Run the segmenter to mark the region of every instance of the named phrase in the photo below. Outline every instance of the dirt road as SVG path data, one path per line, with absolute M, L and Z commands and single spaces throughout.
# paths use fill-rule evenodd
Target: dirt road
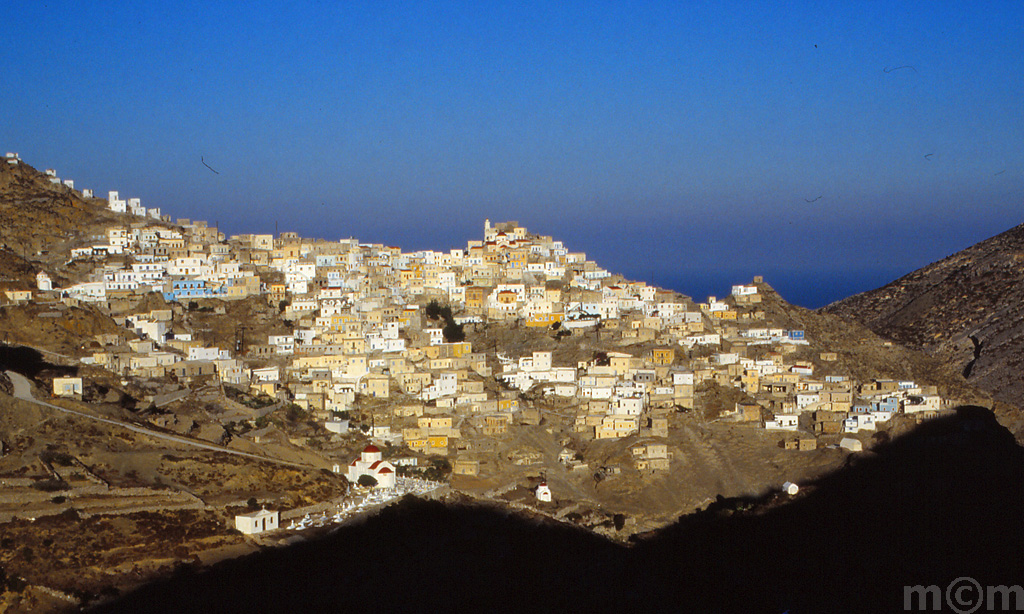
M 235 450 L 221 446 L 202 442 L 149 429 L 125 422 L 117 420 L 95 416 L 82 412 L 39 401 L 32 396 L 32 386 L 30 380 L 15 372 L 5 371 L 13 385 L 14 397 L 28 402 L 82 418 L 126 429 L 158 439 L 203 449 L 235 455 L 292 467 L 307 469 L 313 469 L 313 467 Z

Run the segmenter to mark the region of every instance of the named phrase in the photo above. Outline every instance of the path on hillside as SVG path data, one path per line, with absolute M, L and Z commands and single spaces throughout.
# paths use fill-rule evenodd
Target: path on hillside
M 226 453 L 234 455 L 302 469 L 314 469 L 310 466 L 272 458 L 231 449 L 213 444 L 200 442 L 183 437 L 168 434 L 138 426 L 133 424 L 113 419 L 99 417 L 82 412 L 39 401 L 32 396 L 32 386 L 30 380 L 18 373 L 11 371 L 5 371 L 13 385 L 13 396 L 22 400 L 79 417 L 127 429 L 131 431 L 167 441 L 213 451 Z

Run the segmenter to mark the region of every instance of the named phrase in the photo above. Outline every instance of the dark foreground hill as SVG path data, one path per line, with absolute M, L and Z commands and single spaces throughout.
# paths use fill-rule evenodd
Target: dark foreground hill
M 956 578 L 969 577 L 983 586 L 1022 583 L 1024 535 L 1018 528 L 1024 513 L 1024 452 L 987 409 L 963 406 L 956 416 L 932 421 L 866 455 L 853 455 L 844 468 L 804 489 L 792 502 L 774 494 L 757 501 L 723 500 L 627 547 L 570 526 L 517 516 L 488 506 L 405 500 L 359 525 L 347 526 L 325 538 L 222 563 L 201 574 L 183 570 L 173 578 L 149 585 L 96 612 L 355 612 L 362 611 L 757 612 L 903 612 L 904 585 L 937 585 L 942 592 Z
M 909 347 L 920 349 L 953 362 L 960 367 L 970 383 L 993 394 L 999 400 L 1024 408 L 1024 223 L 905 276 L 881 288 L 854 296 L 825 307 L 822 311 L 860 322 L 877 333 Z

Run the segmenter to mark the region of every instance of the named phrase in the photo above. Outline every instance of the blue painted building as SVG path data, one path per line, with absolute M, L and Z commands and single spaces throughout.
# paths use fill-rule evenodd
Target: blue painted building
M 214 288 L 208 284 L 207 280 L 186 279 L 172 281 L 172 291 L 164 293 L 165 300 L 179 302 L 201 298 L 215 298 L 225 293 L 219 288 Z

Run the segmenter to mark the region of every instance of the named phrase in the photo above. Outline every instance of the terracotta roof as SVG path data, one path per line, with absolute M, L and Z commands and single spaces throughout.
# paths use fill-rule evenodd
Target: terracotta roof
M 387 467 L 383 467 L 377 472 L 380 474 L 385 474 L 394 473 L 391 469 Z
M 372 470 L 375 469 L 383 462 L 379 460 L 377 461 L 376 461 L 368 467 Z
M 380 449 L 375 446 L 371 444 L 367 446 L 366 446 L 363 451 L 365 453 L 379 453 Z

